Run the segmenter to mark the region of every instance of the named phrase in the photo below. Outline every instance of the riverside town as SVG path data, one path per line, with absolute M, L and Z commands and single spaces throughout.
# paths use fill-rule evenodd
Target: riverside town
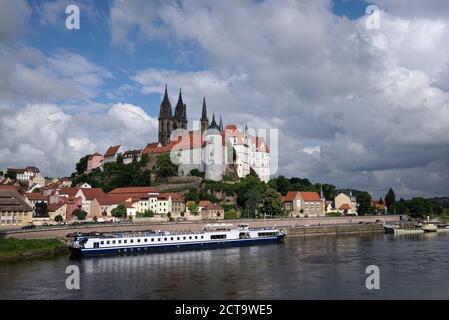
M 157 303 L 165 318 L 277 316 L 282 308 L 277 300 L 449 300 L 447 272 L 449 243 L 449 141 L 446 133 L 449 124 L 448 49 L 449 11 L 438 1 L 404 3 L 329 0 L 247 1 L 232 3 L 217 1 L 172 1 L 0 0 L 0 300 L 118 300 L 177 301 L 169 306 Z

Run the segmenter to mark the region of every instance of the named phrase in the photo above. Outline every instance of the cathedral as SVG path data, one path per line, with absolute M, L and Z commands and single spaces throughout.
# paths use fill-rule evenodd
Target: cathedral
M 255 171 L 263 182 L 268 182 L 270 175 L 270 157 L 269 148 L 264 138 L 250 135 L 246 126 L 244 131 L 240 130 L 234 125 L 229 125 L 224 128 L 221 116 L 218 125 L 213 114 L 210 124 L 207 113 L 206 99 L 203 97 L 200 124 L 200 130 L 188 131 L 190 137 L 198 135 L 197 144 L 190 138 L 183 142 L 171 141 L 171 133 L 177 129 L 188 130 L 187 107 L 183 100 L 181 88 L 178 99 L 173 115 L 171 104 L 166 85 L 164 95 L 160 107 L 159 117 L 158 140 L 158 144 L 149 144 L 142 153 L 153 153 L 166 152 L 178 146 L 180 157 L 180 174 L 188 175 L 193 168 L 205 173 L 206 179 L 220 181 L 229 169 L 233 170 L 240 177 L 244 177 L 249 174 L 251 169 Z
M 160 111 L 158 119 L 159 123 L 159 127 L 158 142 L 163 146 L 170 144 L 170 136 L 172 131 L 178 129 L 183 129 L 187 130 L 187 126 L 188 122 L 187 118 L 186 105 L 183 101 L 181 88 L 180 91 L 174 114 L 172 112 L 172 107 L 168 95 L 167 85 L 166 85 L 163 99 L 160 106 Z M 201 132 L 205 132 L 210 126 L 207 114 L 206 100 L 203 97 L 202 110 L 202 115 L 200 120 L 201 126 Z M 214 114 L 211 125 L 215 125 L 221 133 L 223 130 L 223 125 L 221 117 L 218 126 L 216 123 Z

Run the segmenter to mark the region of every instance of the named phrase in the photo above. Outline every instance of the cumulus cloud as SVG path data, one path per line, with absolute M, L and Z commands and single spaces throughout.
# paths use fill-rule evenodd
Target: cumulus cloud
M 449 97 L 447 89 L 447 75 L 449 56 L 447 37 L 449 24 L 447 5 L 440 0 L 429 3 L 402 1 L 374 1 L 381 7 L 381 30 L 366 30 L 364 18 L 353 20 L 333 15 L 331 1 L 244 1 L 236 5 L 232 1 L 216 2 L 198 1 L 167 1 L 155 4 L 151 14 L 134 9 L 141 8 L 137 0 L 125 9 L 121 0 L 113 3 L 111 22 L 125 12 L 133 17 L 124 25 L 111 30 L 114 41 L 135 45 L 147 40 L 157 40 L 160 34 L 164 34 L 164 41 L 182 46 L 195 45 L 205 65 L 204 70 L 192 72 L 154 69 L 141 70 L 132 77 L 141 87 L 141 93 L 159 92 L 166 81 L 171 86 L 185 87 L 184 94 L 195 106 L 188 110 L 197 118 L 199 114 L 199 101 L 203 95 L 208 98 L 209 111 L 215 110 L 224 113 L 227 122 L 250 122 L 254 126 L 279 127 L 283 133 L 280 151 L 281 173 L 335 183 L 342 187 L 364 188 L 382 196 L 390 185 L 398 189 L 402 196 L 446 194 L 449 184 L 438 177 L 447 176 L 449 142 L 444 132 L 448 125 Z M 136 36 L 131 32 L 137 28 L 144 36 Z M 421 177 L 428 180 L 420 184 L 414 177 Z
M 97 151 L 103 153 L 109 145 L 121 143 L 126 148 L 142 148 L 149 142 L 153 141 L 157 133 L 155 125 L 156 120 L 145 113 L 142 108 L 129 104 L 116 104 L 108 107 L 108 111 L 101 115 L 87 112 L 71 113 L 65 112 L 62 107 L 52 104 L 30 104 L 18 111 L 11 108 L 3 107 L 0 122 L 0 167 L 17 167 L 31 165 L 37 165 L 45 175 L 67 175 L 73 171 L 75 163 L 80 157 Z

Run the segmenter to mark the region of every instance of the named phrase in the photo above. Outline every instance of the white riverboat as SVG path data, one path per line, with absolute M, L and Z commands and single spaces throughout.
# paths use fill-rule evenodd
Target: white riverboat
M 250 228 L 246 225 L 240 225 L 236 228 L 231 224 L 211 224 L 205 226 L 204 230 L 191 232 L 183 231 L 161 231 L 127 232 L 113 233 L 89 235 L 81 234 L 76 235 L 68 248 L 73 255 L 86 256 L 113 254 L 122 254 L 137 253 L 156 252 L 172 250 L 195 249 L 205 249 L 221 247 L 252 245 L 281 242 L 285 236 L 284 232 L 274 227 L 270 228 Z

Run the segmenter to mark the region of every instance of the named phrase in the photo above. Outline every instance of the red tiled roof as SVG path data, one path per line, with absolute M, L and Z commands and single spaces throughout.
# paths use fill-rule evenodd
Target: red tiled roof
M 118 146 L 113 146 L 109 147 L 104 155 L 104 157 L 111 157 L 115 156 L 119 149 L 120 149 L 121 145 L 116 145 Z
M 172 202 L 185 202 L 184 196 L 182 194 L 173 192 L 172 193 L 168 193 L 171 197 L 172 198 Z
M 66 204 L 64 203 L 51 203 L 49 204 L 48 205 L 48 211 L 50 212 L 54 212 L 59 209 Z
M 297 191 L 289 191 L 286 196 L 283 197 L 283 201 L 286 202 L 292 202 L 294 200 L 298 193 Z
M 207 203 L 203 206 L 199 205 L 204 209 L 209 210 L 223 210 L 223 207 L 222 207 L 218 204 L 211 203 L 210 201 L 206 201 L 209 203 Z
M 33 201 L 48 201 L 48 197 L 45 196 L 41 193 L 35 192 L 31 192 L 33 193 L 26 193 L 25 196 L 28 200 Z
M 63 188 L 59 190 L 59 194 L 62 195 L 66 195 L 70 197 L 74 197 L 75 196 L 79 189 L 80 188 Z
M 345 203 L 346 204 L 342 204 L 339 208 L 339 210 L 348 210 L 352 208 L 347 204 Z
M 82 191 L 87 200 L 92 200 L 96 198 L 103 197 L 106 195 L 101 188 L 80 188 Z
M 173 148 L 176 143 L 177 145 L 177 141 L 172 141 L 167 144 L 168 145 L 162 146 L 160 146 L 156 143 L 151 143 L 149 144 L 143 149 L 142 154 L 156 154 L 165 153 L 169 152 Z
M 318 193 L 316 192 L 300 192 L 300 194 L 304 201 L 320 201 L 320 197 Z
M 132 197 L 128 195 L 111 195 L 107 194 L 107 195 L 96 198 L 100 205 L 104 206 L 109 205 L 119 204 L 125 202 Z
M 231 131 L 237 130 L 237 126 L 233 124 L 229 124 L 231 125 L 227 125 L 225 128 L 225 130 L 233 130 Z
M 18 192 L 19 192 L 19 188 L 17 186 L 11 185 L 0 185 L 0 190 L 12 190 Z

